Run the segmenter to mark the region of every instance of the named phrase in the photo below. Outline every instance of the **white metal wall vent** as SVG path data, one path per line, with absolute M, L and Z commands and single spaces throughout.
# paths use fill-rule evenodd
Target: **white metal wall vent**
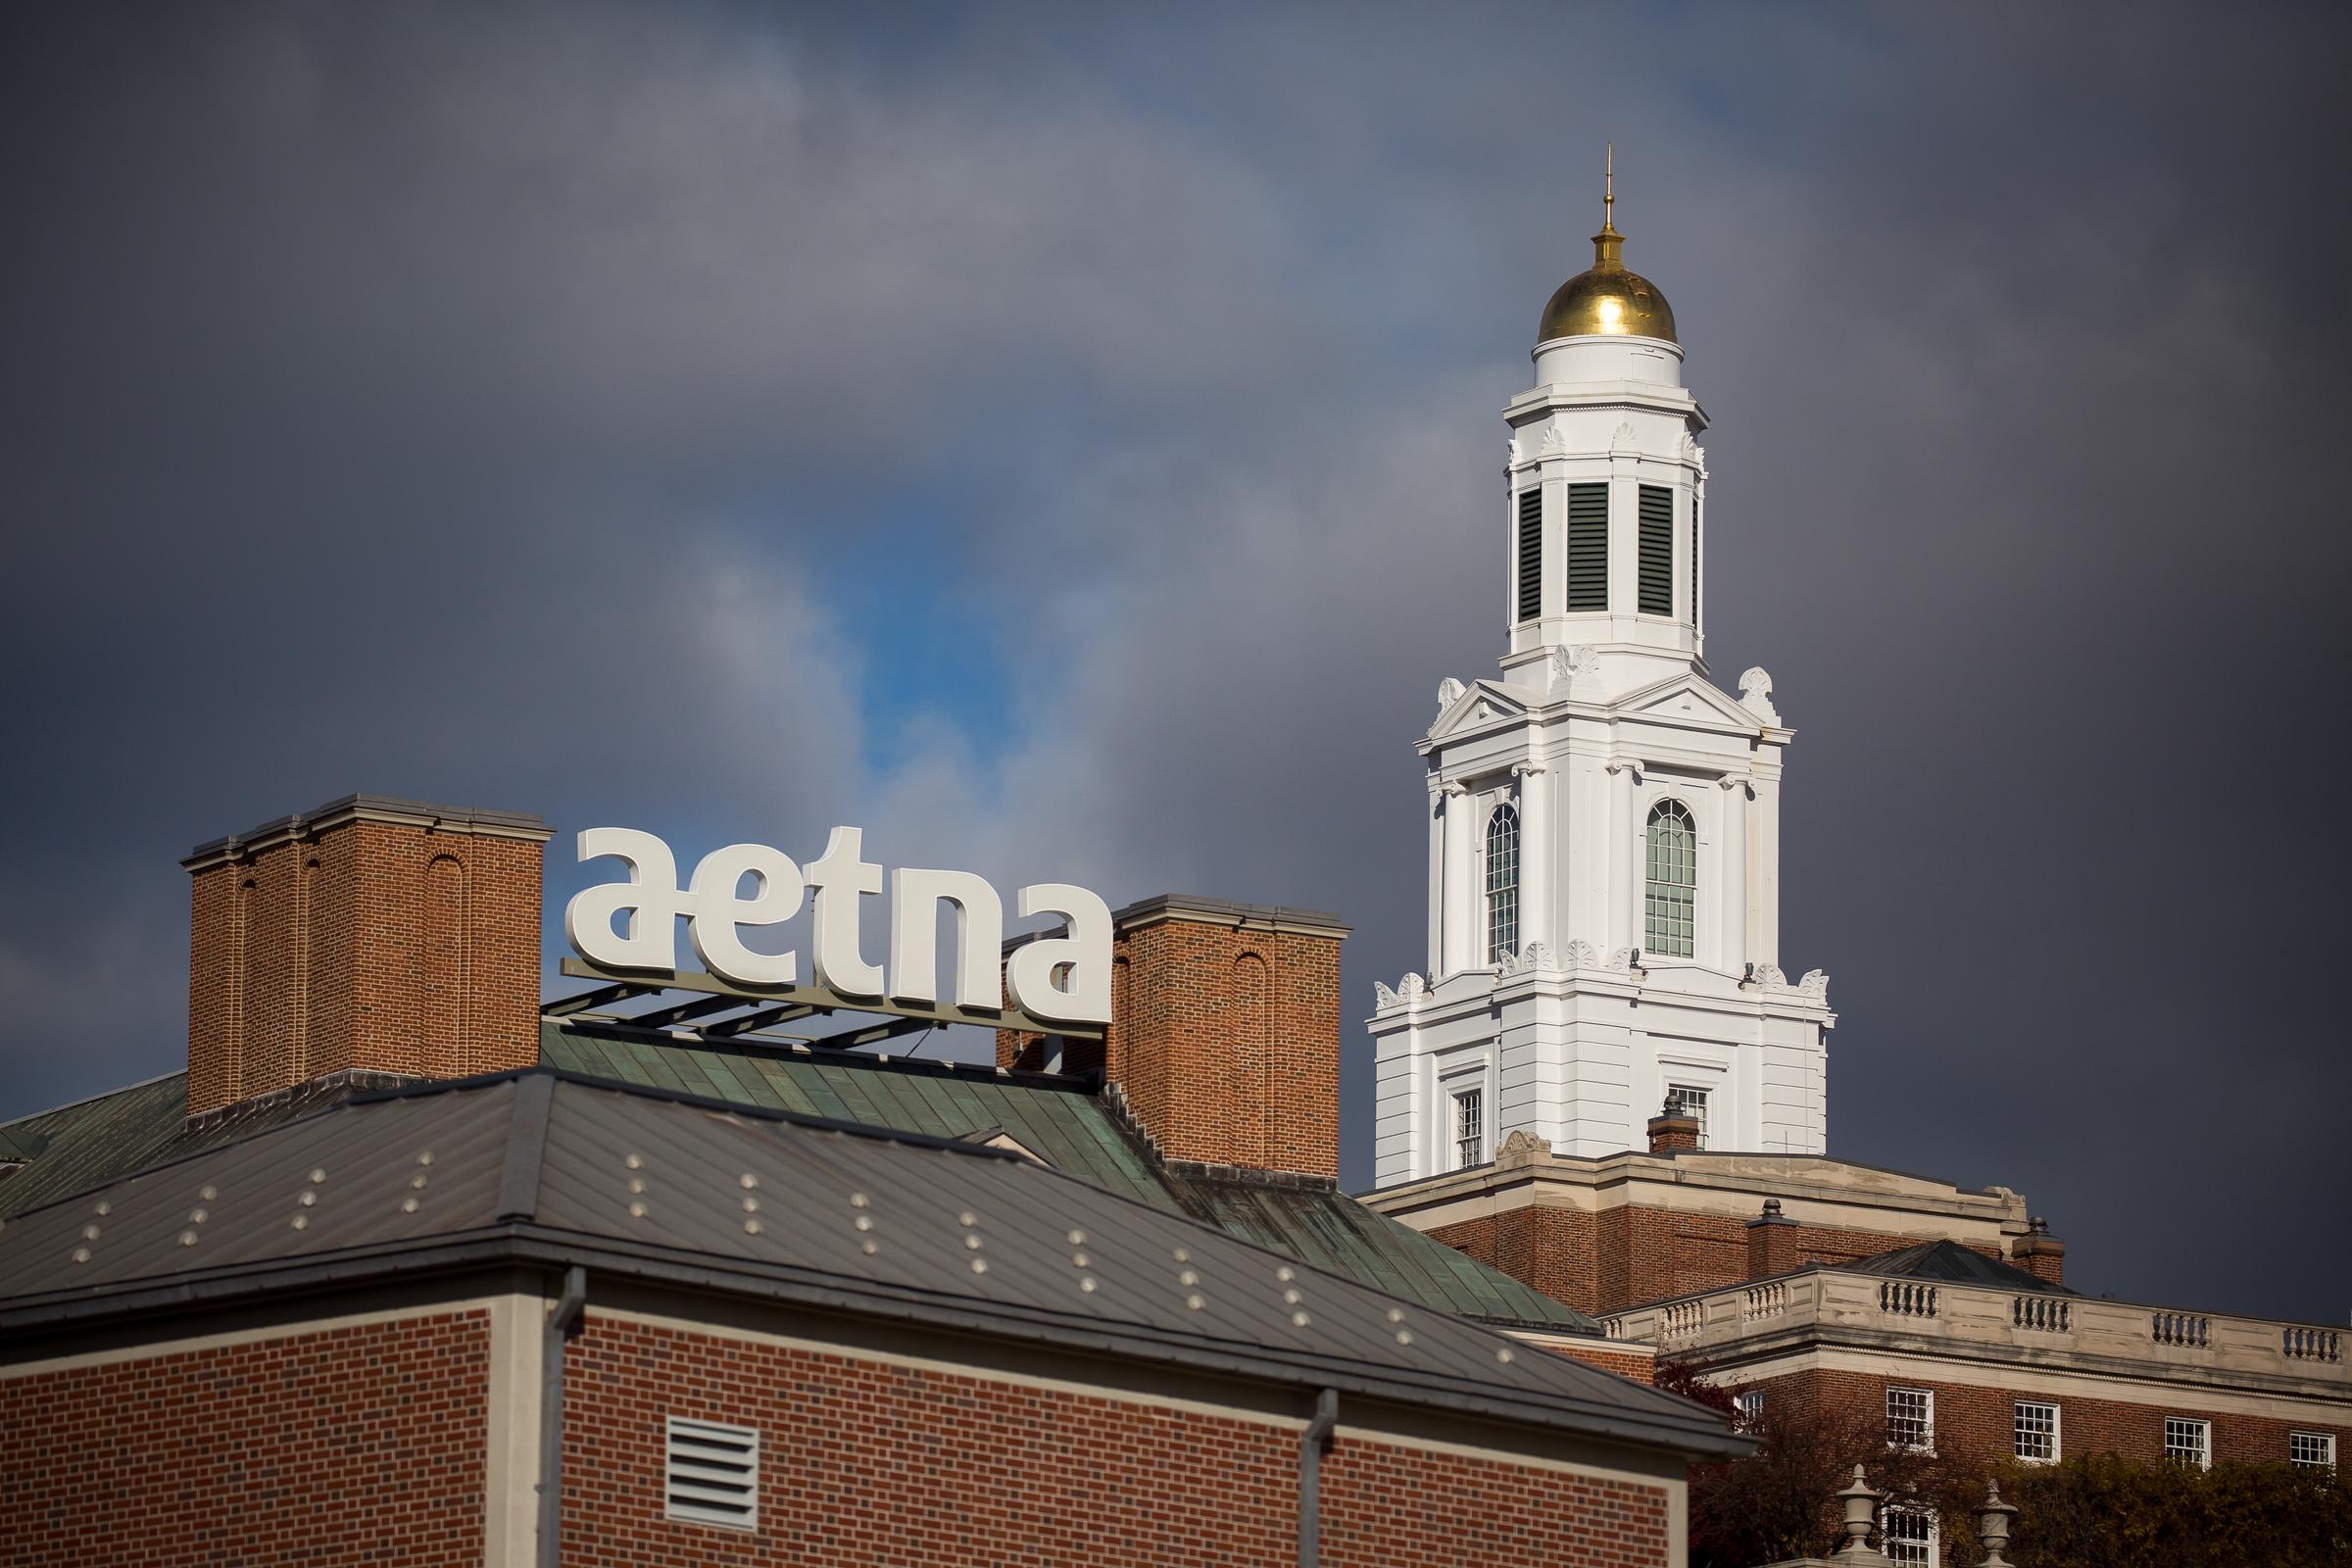
M 675 1520 L 744 1529 L 757 1529 L 759 1483 L 759 1431 L 674 1416 L 667 1418 L 665 1464 L 666 1517 Z

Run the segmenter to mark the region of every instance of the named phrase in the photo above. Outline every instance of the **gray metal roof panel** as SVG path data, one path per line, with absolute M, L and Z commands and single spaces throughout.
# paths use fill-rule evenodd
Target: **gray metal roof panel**
M 2024 1269 L 1946 1240 L 1914 1245 L 1853 1261 L 1821 1266 L 1840 1271 L 2049 1294 L 2080 1295 L 2067 1287 L 2045 1281 Z
M 1013 1155 L 933 1139 L 832 1124 L 558 1077 L 547 1115 L 532 1227 L 594 1245 L 894 1298 L 909 1312 L 977 1313 L 1159 1347 L 1168 1356 L 1236 1359 L 1303 1381 L 1319 1367 L 1407 1402 L 1479 1397 L 1552 1425 L 1627 1422 L 1668 1446 L 1720 1447 L 1720 1434 L 1693 1407 L 1568 1359 L 1518 1347 L 1446 1312 L 1397 1298 Z M 373 1096 L 142 1173 L 0 1227 L 0 1314 L 148 1284 L 339 1257 L 482 1232 L 495 1221 L 518 1089 L 513 1077 Z

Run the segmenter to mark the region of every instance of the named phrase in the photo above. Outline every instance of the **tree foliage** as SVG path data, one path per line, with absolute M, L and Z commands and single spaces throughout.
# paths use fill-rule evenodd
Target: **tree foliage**
M 1774 1398 L 1745 1430 L 1761 1441 L 1757 1453 L 1740 1460 L 1691 1468 L 1690 1560 L 1690 1568 L 1754 1568 L 1795 1557 L 1827 1554 L 1841 1538 L 1837 1497 L 1861 1463 L 1873 1487 L 1937 1510 L 1945 1564 L 1980 1562 L 1974 1511 L 1993 1480 L 2018 1510 L 2006 1555 L 2019 1568 L 2321 1568 L 2352 1564 L 2352 1493 L 2330 1473 L 2278 1463 L 2214 1465 L 2213 1469 L 2142 1464 L 2111 1454 L 2081 1455 L 2055 1465 L 1969 1462 L 1888 1447 L 1880 1411 L 1817 1407 L 1793 1398 Z M 1661 1364 L 1656 1385 L 1732 1414 L 1732 1399 L 1687 1366 Z

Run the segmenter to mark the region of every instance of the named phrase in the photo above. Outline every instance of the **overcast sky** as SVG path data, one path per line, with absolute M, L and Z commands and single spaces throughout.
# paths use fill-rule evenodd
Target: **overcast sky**
M 1785 785 L 1784 967 L 1832 974 L 1831 1152 L 2027 1196 L 2070 1244 L 2069 1279 L 2129 1298 L 2343 1322 L 2352 1298 L 2348 1205 L 2345 787 L 2347 207 L 2341 10 L 1958 7 L 1167 8 L 751 9 L 720 6 L 107 6 L 76 0 L 0 21 L 1 662 L 10 721 L 0 890 L 0 1116 L 82 1096 L 184 1063 L 187 848 L 356 789 L 657 829 L 688 856 L 741 838 L 812 857 L 832 822 L 864 823 L 873 858 L 1092 885 L 1115 903 L 1168 889 L 1339 910 L 1348 919 L 1347 1013 L 1423 958 L 1422 731 L 1441 677 L 1493 674 L 1504 599 L 1494 518 L 1504 426 L 1545 297 L 1590 260 L 1602 140 L 1615 139 L 1627 259 L 1671 297 L 1710 432 L 1709 655 L 1720 681 L 1761 662 L 1797 736 Z M 1348 1024 L 1345 1175 L 1369 1182 L 1369 1053 Z M 558 840 L 550 902 L 583 880 Z

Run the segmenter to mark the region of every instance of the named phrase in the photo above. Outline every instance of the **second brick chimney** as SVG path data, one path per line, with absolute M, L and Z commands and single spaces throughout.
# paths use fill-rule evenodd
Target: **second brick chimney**
M 2030 1220 L 2028 1234 L 2015 1239 L 2011 1245 L 2011 1262 L 2053 1286 L 2063 1284 L 2065 1243 L 2050 1234 L 2046 1219 L 2035 1215 Z
M 1100 1070 L 1163 1157 L 1336 1179 L 1338 1169 L 1339 952 L 1349 929 L 1331 914 L 1185 896 L 1159 896 L 1118 909 L 1113 916 L 1112 1022 L 1102 1044 L 1071 1043 L 1060 1059 L 1064 1070 Z M 1050 1063 L 1050 1042 L 1006 1031 L 998 1035 L 998 1062 L 1008 1068 L 1040 1069 Z
M 1669 1102 L 1661 1112 L 1648 1120 L 1646 1126 L 1649 1153 L 1658 1154 L 1696 1151 L 1699 1147 L 1700 1123 L 1695 1115 Z
M 416 1077 L 453 1077 L 528 1065 L 537 1059 L 543 846 L 551 832 L 535 815 L 455 808 L 369 795 L 353 795 L 198 847 L 181 862 L 192 876 L 188 1111 L 196 1116 L 338 1072 L 367 1071 Z

